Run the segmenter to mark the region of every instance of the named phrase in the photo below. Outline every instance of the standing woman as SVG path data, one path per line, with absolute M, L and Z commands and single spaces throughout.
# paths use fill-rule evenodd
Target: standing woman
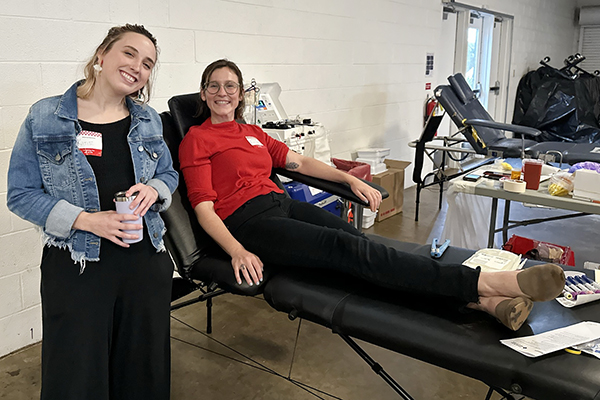
M 172 265 L 163 243 L 164 224 L 159 214 L 169 206 L 179 179 L 162 137 L 162 123 L 156 111 L 146 105 L 151 93 L 151 76 L 157 60 L 156 39 L 142 25 L 127 25 L 111 28 L 85 67 L 85 79 L 74 84 L 62 95 L 40 100 L 32 106 L 14 145 L 8 173 L 8 207 L 14 213 L 40 227 L 45 244 L 41 264 L 41 286 L 43 323 L 41 399 L 82 400 L 168 399 L 170 390 L 170 365 L 169 318 Z M 131 205 L 135 215 L 116 214 L 113 196 L 118 191 L 126 191 L 126 196 L 135 198 Z M 130 244 L 123 242 L 139 239 L 138 235 L 124 232 L 144 226 L 141 242 Z M 142 216 L 143 224 L 130 223 Z

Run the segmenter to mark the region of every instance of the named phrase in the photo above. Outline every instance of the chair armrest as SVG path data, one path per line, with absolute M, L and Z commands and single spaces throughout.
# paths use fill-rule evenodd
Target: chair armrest
M 541 134 L 541 131 L 534 128 L 518 125 L 509 124 L 496 122 L 494 121 L 479 119 L 468 119 L 464 121 L 464 125 L 480 126 L 503 130 L 521 134 L 535 137 Z
M 342 198 L 361 205 L 367 207 L 367 203 L 357 197 L 351 190 L 349 185 L 330 181 L 305 175 L 300 173 L 279 168 L 275 168 L 274 172 L 282 176 L 284 176 L 293 180 L 341 197 Z M 387 190 L 382 187 L 371 182 L 362 180 L 367 184 L 381 192 L 383 200 L 384 199 L 390 196 Z

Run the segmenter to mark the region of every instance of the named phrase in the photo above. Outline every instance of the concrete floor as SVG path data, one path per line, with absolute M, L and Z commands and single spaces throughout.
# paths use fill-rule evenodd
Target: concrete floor
M 213 309 L 213 334 L 205 334 L 206 313 L 204 304 L 196 304 L 173 312 L 171 321 L 172 349 L 172 400 L 203 399 L 346 399 L 398 399 L 397 395 L 339 338 L 324 327 L 305 321 L 290 321 L 286 315 L 275 311 L 260 297 L 250 298 L 228 295 L 215 298 Z M 366 343 L 359 342 L 416 400 L 450 399 L 484 399 L 487 389 L 482 383 Z M 437 193 L 435 189 L 423 190 L 419 223 L 414 221 L 414 188 L 406 190 L 404 212 L 375 225 L 366 231 L 405 241 L 424 243 L 441 232 L 445 211 L 437 209 Z M 0 398 L 14 400 L 39 399 L 41 346 L 38 344 L 0 359 Z M 586 255 L 578 264 L 588 259 L 600 261 L 600 250 L 587 244 L 597 236 L 580 233 L 598 226 L 600 219 L 592 217 L 550 223 L 542 229 L 534 227 L 519 228 L 518 234 L 572 246 L 577 256 L 579 252 Z M 530 211 L 513 207 L 514 215 Z M 493 400 L 502 398 L 494 393 Z M 535 237 L 538 232 L 544 237 Z

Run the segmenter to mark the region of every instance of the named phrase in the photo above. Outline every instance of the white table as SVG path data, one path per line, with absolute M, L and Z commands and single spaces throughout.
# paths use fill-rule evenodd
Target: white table
M 488 247 L 493 247 L 493 240 L 496 232 L 503 232 L 503 243 L 507 242 L 507 231 L 513 228 L 547 221 L 571 218 L 581 216 L 592 214 L 600 214 L 600 204 L 573 199 L 569 197 L 555 196 L 550 195 L 547 190 L 549 182 L 548 181 L 541 184 L 537 191 L 526 189 L 525 193 L 514 193 L 506 191 L 498 186 L 490 187 L 484 184 L 478 184 L 474 190 L 474 194 L 492 198 L 492 207 L 490 219 L 490 227 L 488 239 Z M 575 211 L 576 213 L 552 217 L 534 219 L 515 222 L 509 220 L 510 206 L 510 201 L 516 201 L 571 211 Z M 502 227 L 496 230 L 496 219 L 497 215 L 498 199 L 503 199 L 505 203 Z

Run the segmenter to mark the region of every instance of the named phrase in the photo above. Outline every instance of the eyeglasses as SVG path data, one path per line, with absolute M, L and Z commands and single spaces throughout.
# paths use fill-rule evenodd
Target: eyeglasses
M 238 92 L 240 85 L 237 83 L 232 81 L 228 81 L 221 85 L 220 83 L 213 81 L 209 81 L 204 87 L 207 92 L 212 95 L 217 94 L 222 86 L 227 94 L 232 95 L 236 94 Z

